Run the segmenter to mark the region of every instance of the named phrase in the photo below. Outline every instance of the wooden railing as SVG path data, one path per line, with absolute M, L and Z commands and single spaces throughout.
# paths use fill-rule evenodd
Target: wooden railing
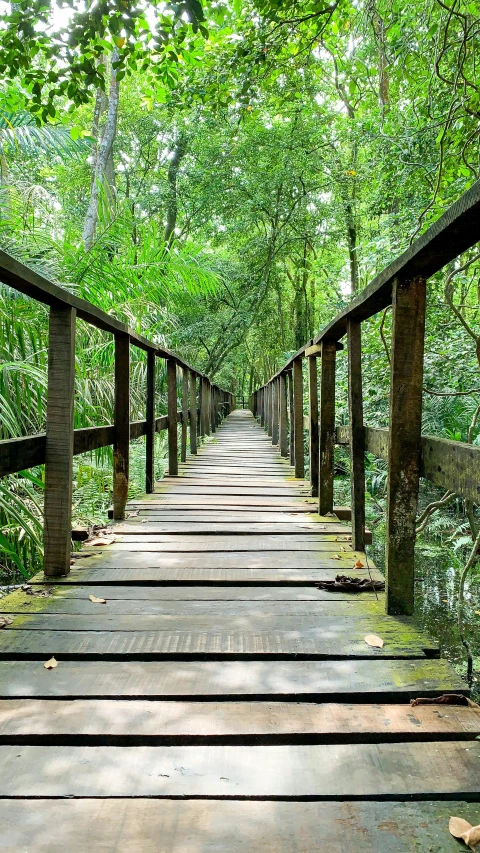
M 69 573 L 71 557 L 73 456 L 113 444 L 113 518 L 124 519 L 128 493 L 130 440 L 146 435 L 146 492 L 151 493 L 154 488 L 154 437 L 156 431 L 168 430 L 168 469 L 170 475 L 178 475 L 178 457 L 185 462 L 188 426 L 191 452 L 197 453 L 197 438 L 210 434 L 223 417 L 235 407 L 235 397 L 211 382 L 208 377 L 192 367 L 177 354 L 148 340 L 92 304 L 63 289 L 5 253 L 0 251 L 0 281 L 50 307 L 49 322 L 48 377 L 46 433 L 0 441 L 0 477 L 45 463 L 44 530 L 44 571 L 47 576 L 63 576 Z M 115 343 L 114 424 L 74 430 L 74 403 L 75 329 L 77 317 L 96 327 L 113 334 Z M 146 420 L 130 422 L 130 346 L 135 346 L 147 352 L 146 403 Z M 167 364 L 167 416 L 155 416 L 155 382 L 156 358 L 165 359 Z M 181 411 L 178 411 L 177 369 L 182 371 Z M 178 422 L 182 424 L 180 449 L 178 439 Z
M 391 264 L 311 341 L 307 343 L 262 387 L 253 392 L 249 405 L 285 458 L 289 455 L 297 477 L 304 477 L 304 413 L 302 363 L 304 357 L 308 364 L 308 424 L 310 448 L 310 481 L 313 496 L 318 496 L 320 514 L 333 511 L 334 447 L 337 443 L 349 446 L 351 461 L 352 542 L 355 549 L 363 550 L 365 543 L 365 450 L 388 460 L 386 539 L 386 609 L 390 614 L 412 614 L 414 605 L 414 547 L 419 478 L 424 477 L 473 501 L 480 502 L 480 448 L 458 442 L 421 435 L 426 289 L 427 280 L 480 240 L 480 182 L 477 182 L 405 252 Z M 392 305 L 392 332 L 389 428 L 384 430 L 365 427 L 363 421 L 361 349 L 361 322 Z M 335 376 L 336 352 L 344 348 L 340 341 L 345 335 L 348 343 L 348 427 L 335 427 Z M 319 396 L 316 358 L 321 357 Z

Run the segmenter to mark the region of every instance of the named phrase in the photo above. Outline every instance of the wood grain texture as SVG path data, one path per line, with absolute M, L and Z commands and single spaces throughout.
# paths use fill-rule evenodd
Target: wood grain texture
M 73 459 L 73 416 L 74 394 L 75 340 L 76 315 L 73 307 L 52 307 L 50 311 L 49 328 L 47 416 L 46 431 L 46 453 L 44 511 L 44 572 L 50 577 L 66 575 L 70 571 Z

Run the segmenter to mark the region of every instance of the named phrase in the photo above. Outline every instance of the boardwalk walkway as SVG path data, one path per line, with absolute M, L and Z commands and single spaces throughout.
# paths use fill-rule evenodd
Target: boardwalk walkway
M 175 478 L 165 477 L 154 494 L 131 503 L 127 522 L 114 524 L 116 540 L 107 547 L 84 547 L 68 577 L 52 586 L 38 576 L 32 583 L 33 594 L 18 591 L 2 602 L 3 613 L 14 621 L 0 632 L 0 851 L 135 853 L 290 852 L 455 851 L 458 847 L 447 831 L 449 813 L 479 824 L 480 778 L 480 715 L 476 708 L 438 705 L 410 707 L 409 699 L 467 692 L 465 685 L 410 620 L 385 616 L 382 595 L 330 593 L 314 585 L 343 571 L 364 577 L 380 575 L 349 543 L 349 528 L 335 517 L 319 518 L 304 482 L 293 479 L 292 472 L 250 413 L 236 410 Z M 371 648 L 364 639 L 370 633 L 383 638 L 383 649 Z M 54 654 L 58 667 L 47 671 L 42 664 Z

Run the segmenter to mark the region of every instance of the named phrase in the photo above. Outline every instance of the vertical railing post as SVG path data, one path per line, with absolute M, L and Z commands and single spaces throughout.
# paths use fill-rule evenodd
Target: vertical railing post
M 188 390 L 188 372 L 186 368 L 182 366 L 182 412 L 181 435 L 181 445 L 180 458 L 181 462 L 186 462 L 187 441 L 188 421 Z
M 272 382 L 272 445 L 278 445 L 279 439 L 279 413 L 278 404 L 279 400 L 278 393 L 278 379 L 274 379 Z
M 323 341 L 321 345 L 321 371 L 320 394 L 319 459 L 319 513 L 323 515 L 333 511 L 334 461 L 335 433 L 335 387 L 336 343 L 331 341 Z
M 317 346 L 312 346 L 310 354 L 307 349 L 309 401 L 309 448 L 310 480 L 312 497 L 318 497 L 319 467 L 319 413 L 318 390 L 317 363 Z
M 293 360 L 293 392 L 294 426 L 295 466 L 295 478 L 304 478 L 304 445 L 303 422 L 303 383 L 302 356 Z
M 347 323 L 348 349 L 348 397 L 350 432 L 351 506 L 352 538 L 352 545 L 355 550 L 363 551 L 365 547 L 365 440 L 363 418 L 361 329 L 361 322 L 349 319 Z
M 128 334 L 116 334 L 115 339 L 115 397 L 114 408 L 115 438 L 113 460 L 113 519 L 122 521 L 125 517 L 125 508 L 128 497 L 129 467 L 130 415 L 130 342 Z
M 265 425 L 265 387 L 264 385 L 260 391 L 261 397 L 260 420 L 260 424 L 263 428 Z
M 155 376 L 156 358 L 154 350 L 148 350 L 147 355 L 146 403 L 146 493 L 153 493 L 154 489 L 155 479 L 154 469 L 155 433 Z
M 286 458 L 288 455 L 287 438 L 287 410 L 286 387 L 286 373 L 281 373 L 279 377 L 279 444 L 281 456 Z
M 207 378 L 205 381 L 206 386 L 205 403 L 205 431 L 208 437 L 211 433 L 211 383 Z
M 425 279 L 417 276 L 411 280 L 395 279 L 393 284 L 392 305 L 392 340 L 391 363 L 389 439 L 387 494 L 386 547 L 386 607 L 389 614 L 412 614 L 414 606 L 414 566 L 415 524 L 417 508 L 421 451 L 421 430 L 426 284 Z
M 295 428 L 294 405 L 293 376 L 293 367 L 288 374 L 289 409 L 289 446 L 290 464 L 293 468 L 295 464 Z
M 267 413 L 268 417 L 267 426 L 267 433 L 269 437 L 272 437 L 273 427 L 273 411 L 272 402 L 273 394 L 272 383 L 273 382 L 269 381 L 268 386 L 268 408 Z
M 195 455 L 197 454 L 197 403 L 196 380 L 196 375 L 194 371 L 190 371 L 190 448 L 190 452 Z
M 46 451 L 44 513 L 44 572 L 47 577 L 68 575 L 70 569 L 72 524 L 73 444 L 73 427 L 75 348 L 75 333 L 76 309 L 69 307 L 60 306 L 50 308 L 49 331 L 47 415 L 46 428 Z
M 198 410 L 197 431 L 197 435 L 199 439 L 199 443 L 201 443 L 201 439 L 204 434 L 203 431 L 203 393 L 204 389 L 203 384 L 203 378 L 200 374 L 199 379 L 198 402 Z
M 167 401 L 168 423 L 168 446 L 169 476 L 178 476 L 178 442 L 177 419 L 177 371 L 175 359 L 168 358 L 167 361 Z
M 211 389 L 210 416 L 211 426 L 211 430 L 212 434 L 216 432 L 216 386 L 212 384 L 210 387 Z

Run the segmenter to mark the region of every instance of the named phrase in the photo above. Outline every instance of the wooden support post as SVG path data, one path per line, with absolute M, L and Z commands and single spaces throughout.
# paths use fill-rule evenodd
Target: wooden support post
M 208 436 L 211 434 L 211 386 L 210 382 L 207 378 L 205 381 L 205 390 L 206 388 L 205 397 L 205 431 Z
M 113 460 L 113 520 L 123 520 L 125 516 L 125 508 L 128 497 L 130 425 L 130 342 L 128 334 L 116 334 L 115 339 L 115 396 L 114 409 L 115 437 Z
M 267 415 L 268 419 L 267 424 L 267 433 L 269 437 L 272 437 L 273 427 L 273 416 L 272 418 L 273 413 L 272 400 L 273 396 L 272 389 L 272 382 L 270 381 L 267 386 L 268 390 L 268 404 Z
M 312 497 L 318 497 L 319 463 L 319 430 L 318 419 L 319 415 L 318 392 L 317 363 L 316 355 L 312 355 L 307 358 L 308 366 L 309 402 L 309 447 L 310 469 L 310 480 Z
M 279 410 L 278 405 L 279 401 L 278 390 L 278 379 L 272 380 L 272 445 L 278 445 L 279 439 Z
M 178 442 L 177 419 L 177 370 L 175 360 L 169 358 L 167 361 L 167 402 L 168 424 L 168 442 L 169 476 L 178 476 Z
M 196 383 L 196 373 L 190 370 L 190 448 L 190 452 L 195 455 L 197 454 L 197 406 Z
M 203 390 L 204 392 L 203 383 L 203 378 L 201 375 L 199 378 L 198 405 L 197 435 L 200 441 L 203 434 Z
M 279 377 L 279 383 L 278 387 L 279 393 L 279 444 L 281 456 L 286 457 L 288 456 L 287 435 L 287 410 L 286 387 L 286 375 L 282 372 Z
M 211 430 L 212 434 L 216 432 L 216 387 L 212 384 L 210 387 L 210 408 Z
M 289 443 L 290 465 L 295 466 L 295 429 L 294 406 L 293 377 L 293 369 L 288 374 L 289 405 Z
M 347 320 L 348 346 L 348 396 L 350 431 L 351 504 L 352 538 L 352 545 L 355 550 L 363 551 L 365 547 L 365 439 L 363 419 L 362 368 L 361 335 L 361 325 L 359 321 Z
M 421 428 L 426 287 L 425 279 L 418 277 L 411 280 L 396 279 L 393 284 L 392 305 L 392 336 L 387 500 L 386 540 L 386 609 L 389 614 L 412 614 L 414 607 L 414 561 L 415 529 L 418 495 L 421 446 Z
M 260 424 L 263 428 L 265 425 L 265 387 L 263 387 L 260 391 L 261 398 L 260 415 Z
M 295 463 L 295 478 L 304 478 L 304 445 L 303 422 L 303 382 L 302 359 L 303 358 L 299 357 L 293 360 L 293 387 L 294 431 Z
M 146 403 L 146 493 L 153 493 L 155 480 L 154 467 L 155 424 L 155 377 L 156 357 L 154 351 L 150 350 L 147 353 L 147 369 L 146 390 L 147 394 Z
M 49 331 L 47 415 L 46 426 L 46 453 L 44 511 L 44 572 L 47 577 L 64 576 L 70 572 L 71 545 L 73 438 L 74 372 L 75 364 L 75 332 L 76 310 L 70 307 L 59 306 L 50 308 Z
M 335 436 L 335 381 L 336 343 L 331 341 L 322 342 L 321 363 L 320 406 L 319 448 L 319 513 L 323 515 L 333 511 L 334 458 Z
M 182 369 L 182 413 L 181 436 L 181 445 L 180 458 L 181 462 L 185 462 L 186 460 L 187 441 L 188 421 L 188 390 L 188 371 L 184 366 Z

